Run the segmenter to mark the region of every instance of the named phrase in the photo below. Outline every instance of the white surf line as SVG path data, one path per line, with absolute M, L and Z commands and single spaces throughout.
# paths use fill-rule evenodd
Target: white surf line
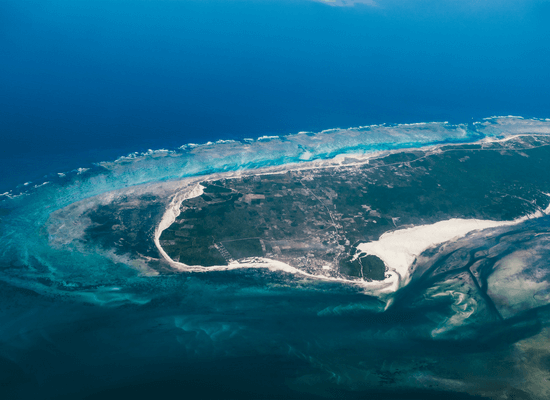
M 550 135 L 540 134 L 513 134 L 513 133 L 503 138 L 484 138 L 474 142 L 465 142 L 452 144 L 448 143 L 444 143 L 412 148 L 406 148 L 386 150 L 381 150 L 370 153 L 359 153 L 339 154 L 330 159 L 316 160 L 310 162 L 298 163 L 291 163 L 281 166 L 266 167 L 255 170 L 241 171 L 241 176 L 248 176 L 278 174 L 291 171 L 296 171 L 358 166 L 369 164 L 370 161 L 382 158 L 392 154 L 407 152 L 420 151 L 425 152 L 425 154 L 412 160 L 406 161 L 401 161 L 373 166 L 367 169 L 374 169 L 418 162 L 435 154 L 463 151 L 467 152 L 484 151 L 523 151 L 550 146 L 550 144 L 544 144 L 536 146 L 506 149 L 498 148 L 492 149 L 482 148 L 483 144 L 508 141 L 525 136 L 533 136 L 550 137 Z M 464 146 L 467 145 L 480 145 L 481 147 L 477 149 L 441 149 L 447 146 Z M 354 159 L 357 161 L 344 164 L 345 159 Z
M 164 259 L 175 269 L 188 272 L 200 272 L 223 271 L 246 268 L 265 268 L 275 271 L 283 271 L 319 280 L 342 282 L 363 287 L 369 294 L 378 295 L 389 295 L 405 285 L 410 277 L 409 266 L 390 267 L 390 271 L 395 272 L 390 277 L 380 281 L 363 281 L 320 275 L 311 274 L 279 261 L 266 258 L 255 258 L 247 262 L 241 262 L 235 261 L 226 266 L 214 266 L 210 267 L 192 266 L 172 260 L 160 245 L 160 237 L 163 231 L 172 224 L 180 213 L 180 208 L 183 201 L 202 195 L 204 189 L 198 182 L 211 181 L 221 179 L 233 179 L 245 176 L 280 174 L 292 171 L 296 171 L 344 167 L 350 167 L 367 164 L 373 159 L 377 159 L 391 154 L 409 151 L 423 151 L 428 153 L 416 159 L 405 162 L 398 162 L 371 167 L 372 169 L 381 168 L 418 161 L 427 157 L 442 147 L 450 145 L 446 143 L 416 148 L 395 149 L 370 153 L 341 154 L 330 159 L 260 168 L 255 170 L 222 172 L 203 176 L 195 179 L 188 187 L 194 184 L 193 189 L 180 191 L 172 199 L 160 223 L 155 231 L 155 244 Z M 476 226 L 464 232 L 459 232 L 445 240 L 437 242 L 433 241 L 415 255 L 411 262 L 425 250 L 432 246 L 441 244 L 449 240 L 462 237 L 473 231 L 511 225 L 518 224 L 528 219 L 535 218 L 550 214 L 550 205 L 544 212 L 538 211 L 534 214 L 528 215 L 512 221 L 466 220 L 460 221 L 475 221 Z M 401 231 L 432 226 L 443 223 L 448 223 L 455 220 L 448 220 L 429 225 L 421 226 L 384 233 L 378 241 L 362 244 L 371 245 L 379 242 L 386 235 Z M 354 158 L 358 161 L 343 165 L 345 158 Z M 458 143 L 455 145 L 481 144 L 484 138 L 476 142 L 466 143 Z M 492 149 L 464 149 L 465 151 L 480 150 L 494 150 Z M 380 252 L 382 256 L 375 254 L 385 262 L 385 255 Z M 507 139 L 521 136 L 512 134 Z M 459 149 L 449 149 L 442 152 L 461 150 Z M 547 145 L 530 147 L 526 150 Z M 514 152 L 523 149 L 509 149 Z M 522 136 L 532 136 L 526 133 Z M 493 149 L 501 151 L 504 149 Z

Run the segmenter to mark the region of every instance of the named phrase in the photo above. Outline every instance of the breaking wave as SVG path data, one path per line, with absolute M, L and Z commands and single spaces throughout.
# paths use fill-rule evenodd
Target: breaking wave
M 0 195 L 0 241 L 2 245 L 0 252 L 0 278 L 13 284 L 46 293 L 80 296 L 84 300 L 104 304 L 117 304 L 122 301 L 140 302 L 149 300 L 151 290 L 142 298 L 132 289 L 132 285 L 144 285 L 150 288 L 151 282 L 132 260 L 88 248 L 77 241 L 64 246 L 63 238 L 56 237 L 48 227 L 54 224 L 69 226 L 73 236 L 78 237 L 78 231 L 85 229 L 81 221 L 73 220 L 69 212 L 63 220 L 51 221 L 52 213 L 79 202 L 107 204 L 115 198 L 129 191 L 169 196 L 182 185 L 183 179 L 219 173 L 244 171 L 324 160 L 334 160 L 344 164 L 347 157 L 408 148 L 417 148 L 448 143 L 465 143 L 503 138 L 508 135 L 535 134 L 550 134 L 550 120 L 530 119 L 509 116 L 490 118 L 476 123 L 455 125 L 444 122 L 366 126 L 344 129 L 331 129 L 316 133 L 306 132 L 284 136 L 267 136 L 239 141 L 223 140 L 201 144 L 187 144 L 175 149 L 150 150 L 143 153 L 133 153 L 111 161 L 106 161 L 67 172 L 51 174 L 40 184 L 29 183 Z

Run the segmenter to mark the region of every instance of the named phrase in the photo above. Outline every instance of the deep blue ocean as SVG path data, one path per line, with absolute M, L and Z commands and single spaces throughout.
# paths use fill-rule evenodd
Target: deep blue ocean
M 434 121 L 466 122 L 494 115 L 521 115 L 529 117 L 547 117 L 550 113 L 549 78 L 550 53 L 549 2 L 541 1 L 442 2 L 438 1 L 379 1 L 379 7 L 360 4 L 350 7 L 336 7 L 309 0 L 223 0 L 121 1 L 3 0 L 0 5 L 0 193 L 24 182 L 40 180 L 46 173 L 61 172 L 149 148 L 173 148 L 186 143 L 292 133 L 371 124 Z
M 511 366 L 520 358 L 513 344 L 539 334 L 550 319 L 548 305 L 495 325 L 476 315 L 473 327 L 435 342 L 430 334 L 455 312 L 452 300 L 424 304 L 421 284 L 401 292 L 393 306 L 381 314 L 383 303 L 348 284 L 311 280 L 262 269 L 150 275 L 141 272 L 130 256 L 115 254 L 80 239 L 90 223 L 84 211 L 109 201 L 111 191 L 136 196 L 146 183 L 160 182 L 159 197 L 175 178 L 327 158 L 340 154 L 469 141 L 499 135 L 508 126 L 521 132 L 523 119 L 492 119 L 484 125 L 462 127 L 490 116 L 514 115 L 541 119 L 550 117 L 550 1 L 335 0 L 332 4 L 309 0 L 0 0 L 0 399 L 118 399 L 122 398 L 229 399 L 481 399 L 487 385 L 522 379 Z M 449 120 L 449 124 L 346 130 L 274 140 L 221 143 L 167 152 L 151 152 L 107 163 L 130 153 L 159 149 L 173 150 L 183 145 L 380 124 L 412 123 Z M 518 227 L 547 234 L 548 217 Z M 548 121 L 531 120 L 524 125 L 548 135 Z M 159 223 L 153 216 L 143 224 Z M 463 386 L 474 379 L 478 387 Z

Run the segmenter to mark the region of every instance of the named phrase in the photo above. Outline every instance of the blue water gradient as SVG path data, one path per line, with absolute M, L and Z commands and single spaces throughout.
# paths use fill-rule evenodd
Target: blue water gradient
M 411 287 L 383 314 L 380 302 L 348 284 L 300 279 L 282 273 L 260 270 L 146 275 L 128 258 L 114 256 L 77 240 L 62 246 L 49 235 L 53 222 L 83 229 L 71 215 L 52 222 L 51 214 L 75 204 L 96 205 L 98 196 L 157 188 L 188 177 L 329 159 L 335 156 L 452 143 L 464 143 L 522 133 L 549 134 L 548 121 L 536 119 L 550 116 L 550 7 L 545 0 L 440 1 L 418 0 L 335 1 L 333 6 L 310 0 L 1 0 L 0 5 L 0 398 L 111 399 L 129 398 L 248 399 L 442 399 L 479 399 L 478 395 L 530 398 L 516 386 L 536 390 L 533 371 L 513 367 L 536 361 L 549 341 L 541 341 L 536 351 L 523 353 L 514 342 L 533 343 L 550 319 L 548 305 L 497 324 L 478 316 L 465 328 L 450 329 L 443 340 L 434 340 L 430 333 L 455 312 L 453 300 L 443 296 L 441 302 L 424 303 L 424 293 Z M 550 224 L 548 216 L 519 225 L 517 243 L 523 243 L 525 230 L 533 233 L 533 243 L 548 236 Z M 527 117 L 481 119 L 488 116 L 512 114 Z M 395 125 L 425 121 L 450 121 L 415 125 Z
M 133 279 L 142 280 L 139 270 L 132 267 L 132 259 L 115 261 L 105 253 L 57 244 L 60 239 L 51 236 L 50 224 L 81 224 L 70 216 L 53 222 L 48 219 L 53 212 L 86 199 L 92 204 L 94 196 L 125 189 L 144 187 L 161 196 L 165 193 L 151 185 L 211 174 L 232 171 L 248 171 L 267 166 L 283 166 L 287 164 L 329 159 L 339 155 L 363 154 L 448 143 L 465 143 L 514 134 L 530 133 L 549 134 L 550 121 L 510 117 L 488 119 L 469 125 L 456 125 L 445 123 L 429 123 L 402 125 L 380 125 L 282 136 L 261 137 L 256 140 L 209 142 L 201 145 L 189 144 L 174 150 L 150 150 L 144 153 L 133 153 L 113 161 L 99 163 L 88 169 L 82 168 L 65 173 L 50 174 L 44 183 L 24 185 L 21 190 L 4 193 L 0 199 L 2 210 L 0 238 L 3 244 L 0 254 L 0 261 L 5 265 L 30 266 L 20 271 L 16 268 L 8 268 L 0 272 L 3 279 L 23 287 L 49 293 L 75 293 L 83 299 L 101 304 L 113 301 L 147 302 L 149 294 L 143 299 L 120 288 L 129 288 Z
M 133 1 L 5 0 L 0 3 L 0 177 L 0 194 L 26 181 L 37 181 L 52 171 L 60 172 L 133 152 L 211 140 L 254 138 L 267 134 L 283 134 L 371 124 L 433 121 L 468 122 L 492 115 L 548 116 L 550 82 L 547 78 L 550 55 L 547 1 L 532 0 L 515 2 L 509 0 L 445 2 L 434 1 L 378 0 L 378 7 L 358 4 L 352 7 L 334 7 L 308 0 L 211 0 Z
M 481 379 L 522 379 L 499 371 L 500 359 L 506 359 L 511 338 L 536 335 L 538 320 L 531 317 L 496 327 L 485 321 L 475 321 L 480 330 L 474 341 L 470 330 L 457 328 L 446 335 L 453 340 L 434 343 L 430 335 L 435 323 L 426 318 L 426 313 L 448 315 L 448 303 L 410 309 L 407 298 L 380 315 L 384 303 L 345 283 L 301 279 L 281 272 L 241 270 L 200 273 L 178 273 L 154 276 L 142 273 L 131 258 L 114 258 L 104 250 L 77 241 L 60 245 L 49 229 L 52 223 L 69 224 L 69 229 L 81 229 L 82 220 L 71 218 L 70 212 L 62 219 L 51 221 L 52 213 L 75 204 L 87 207 L 97 205 L 98 195 L 109 201 L 112 191 L 142 191 L 162 195 L 162 184 L 173 185 L 180 179 L 227 171 L 251 171 L 260 167 L 296 164 L 342 156 L 451 143 L 467 143 L 521 134 L 550 134 L 550 121 L 510 117 L 488 119 L 467 126 L 444 123 L 376 126 L 237 141 L 226 141 L 137 153 L 62 174 L 51 174 L 46 184 L 31 184 L 3 195 L 0 201 L 0 326 L 0 393 L 16 398 L 105 398 L 167 396 L 178 398 L 183 391 L 190 399 L 217 398 L 309 398 L 377 396 L 384 399 L 473 398 L 437 376 L 417 365 L 456 362 L 468 370 L 453 369 L 466 380 L 473 369 Z M 548 217 L 526 222 L 519 228 L 547 232 Z M 398 383 L 383 380 L 385 364 L 401 370 Z M 487 359 L 483 351 L 496 351 Z M 416 292 L 400 295 L 416 297 Z

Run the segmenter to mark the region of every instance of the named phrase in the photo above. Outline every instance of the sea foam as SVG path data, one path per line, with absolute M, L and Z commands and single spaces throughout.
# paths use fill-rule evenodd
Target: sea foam
M 375 125 L 346 129 L 331 129 L 316 133 L 299 133 L 266 140 L 258 139 L 189 145 L 176 149 L 163 149 L 131 154 L 113 161 L 107 161 L 61 173 L 53 173 L 43 181 L 49 184 L 21 186 L 0 195 L 0 206 L 5 210 L 0 217 L 2 221 L 0 261 L 7 265 L 24 265 L 30 268 L 14 268 L 1 271 L 0 278 L 37 291 L 56 291 L 87 285 L 109 284 L 113 280 L 120 282 L 120 277 L 128 275 L 106 252 L 83 253 L 54 245 L 44 233 L 55 212 L 80 201 L 92 201 L 97 196 L 117 191 L 121 193 L 139 187 L 173 187 L 172 191 L 162 191 L 167 196 L 177 196 L 182 187 L 218 174 L 232 174 L 253 173 L 260 170 L 281 171 L 290 167 L 321 167 L 345 163 L 346 154 L 368 159 L 372 155 L 409 148 L 419 148 L 449 143 L 471 143 L 487 138 L 501 139 L 510 136 L 531 133 L 545 135 L 550 133 L 550 120 L 507 118 L 488 119 L 476 124 L 453 124 L 433 122 L 397 125 Z M 246 263 L 246 267 L 255 268 L 261 265 L 273 270 L 283 270 L 303 276 L 307 274 L 269 260 L 264 259 Z M 370 284 L 372 290 L 391 291 L 391 285 L 384 281 Z M 65 220 L 65 224 L 75 224 L 75 220 Z M 38 263 L 44 267 L 35 268 L 32 263 Z M 239 265 L 229 265 L 229 269 L 239 268 Z M 310 276 L 315 279 L 330 279 L 325 277 Z M 57 282 L 45 285 L 40 282 Z M 166 186 L 162 183 L 175 182 Z

